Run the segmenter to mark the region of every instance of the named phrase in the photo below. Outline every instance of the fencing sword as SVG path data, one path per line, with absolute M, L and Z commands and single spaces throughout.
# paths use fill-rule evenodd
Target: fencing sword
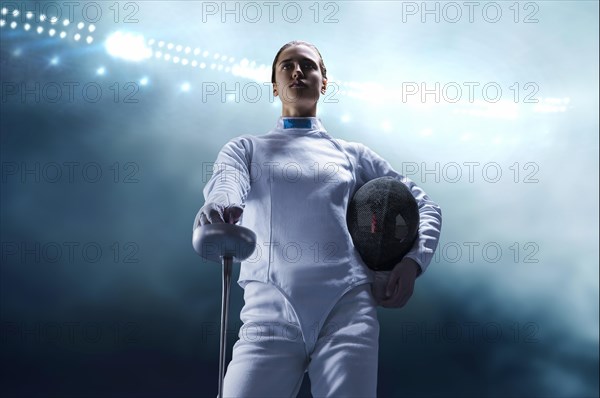
M 256 243 L 256 235 L 252 230 L 238 225 L 225 223 L 214 223 L 197 227 L 194 231 L 192 241 L 195 251 L 204 259 L 222 264 L 222 293 L 220 343 L 219 378 L 218 397 L 223 398 L 223 387 L 226 351 L 226 341 L 232 266 L 234 262 L 239 263 L 247 258 L 253 253 Z

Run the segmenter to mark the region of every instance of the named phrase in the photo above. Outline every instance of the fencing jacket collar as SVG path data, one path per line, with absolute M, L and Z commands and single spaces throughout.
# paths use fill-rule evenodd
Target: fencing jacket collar
M 325 133 L 326 131 L 321 121 L 318 117 L 285 117 L 283 116 L 278 119 L 274 132 L 289 134 L 306 134 L 320 131 Z

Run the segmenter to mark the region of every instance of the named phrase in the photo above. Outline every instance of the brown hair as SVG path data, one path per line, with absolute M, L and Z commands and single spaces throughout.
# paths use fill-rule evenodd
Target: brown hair
M 326 68 L 324 64 L 323 59 L 318 49 L 312 44 L 305 41 L 298 40 L 294 40 L 285 44 L 285 45 L 280 48 L 275 57 L 273 62 L 272 69 L 272 83 L 275 84 L 275 76 L 276 64 L 279 56 L 283 50 L 292 46 L 299 45 L 304 45 L 309 47 L 315 50 L 319 57 L 319 66 L 321 70 L 322 76 L 325 80 L 327 77 L 326 72 Z

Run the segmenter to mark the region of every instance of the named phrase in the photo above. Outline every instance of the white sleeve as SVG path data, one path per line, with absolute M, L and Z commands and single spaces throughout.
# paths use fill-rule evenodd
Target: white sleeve
M 395 171 L 388 162 L 372 150 L 364 145 L 360 144 L 359 160 L 365 182 L 378 177 L 391 176 L 397 178 L 408 187 L 415 199 L 418 205 L 420 217 L 420 225 L 417 239 L 411 250 L 405 255 L 418 263 L 421 269 L 420 275 L 426 270 L 432 259 L 439 240 L 442 222 L 441 208 L 429 198 L 427 194 L 411 180 Z
M 234 205 L 244 208 L 245 200 L 250 189 L 250 169 L 252 142 L 251 140 L 243 137 L 238 137 L 231 140 L 223 146 L 219 153 L 215 162 L 212 166 L 213 170 L 212 175 L 204 187 L 203 192 L 205 203 L 216 203 L 224 208 Z M 200 211 L 194 222 L 194 229 L 198 224 Z

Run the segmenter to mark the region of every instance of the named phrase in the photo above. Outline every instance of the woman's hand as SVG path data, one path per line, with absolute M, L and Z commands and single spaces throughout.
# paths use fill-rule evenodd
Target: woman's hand
M 199 211 L 196 217 L 195 227 L 215 223 L 225 223 L 234 224 L 238 222 L 243 212 L 243 207 L 238 205 L 233 205 L 225 207 L 217 203 L 206 203 Z
M 415 280 L 418 274 L 419 266 L 412 258 L 404 258 L 397 264 L 392 271 L 384 272 L 376 272 L 376 279 L 373 285 L 373 294 L 378 305 L 388 308 L 400 308 L 404 306 L 412 296 L 414 288 Z

